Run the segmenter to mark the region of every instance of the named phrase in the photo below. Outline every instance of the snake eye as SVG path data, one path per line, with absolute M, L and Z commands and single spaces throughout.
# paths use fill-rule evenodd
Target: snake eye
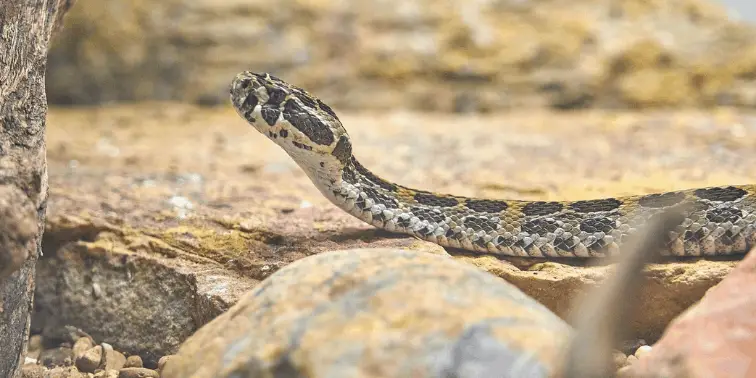
M 242 89 L 246 89 L 250 86 L 251 80 L 252 79 L 247 78 L 248 79 L 244 79 L 240 82 L 240 86 Z

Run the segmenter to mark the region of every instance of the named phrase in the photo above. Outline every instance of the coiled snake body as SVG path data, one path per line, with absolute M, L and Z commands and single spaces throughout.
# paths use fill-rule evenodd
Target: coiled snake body
M 577 201 L 532 201 L 471 198 L 411 189 L 378 177 L 358 162 L 353 155 L 349 136 L 336 115 L 330 107 L 304 90 L 271 75 L 243 72 L 234 77 L 230 90 L 231 101 L 237 112 L 258 130 L 284 149 L 305 172 L 322 194 L 339 207 L 356 217 L 372 225 L 389 231 L 408 234 L 448 247 L 509 256 L 582 258 L 612 255 L 651 217 L 672 206 L 685 205 L 684 220 L 669 236 L 666 245 L 659 250 L 662 255 L 689 256 L 743 254 L 756 243 L 756 185 L 712 187 L 645 195 Z

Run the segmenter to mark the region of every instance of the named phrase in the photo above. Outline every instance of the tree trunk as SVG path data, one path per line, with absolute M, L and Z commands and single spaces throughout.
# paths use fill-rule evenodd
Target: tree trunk
M 40 252 L 47 197 L 47 176 L 45 142 L 44 138 L 47 106 L 45 90 L 45 73 L 48 48 L 52 32 L 59 28 L 63 16 L 74 0 L 0 0 L 0 377 L 17 377 L 26 350 L 35 282 L 35 263 Z

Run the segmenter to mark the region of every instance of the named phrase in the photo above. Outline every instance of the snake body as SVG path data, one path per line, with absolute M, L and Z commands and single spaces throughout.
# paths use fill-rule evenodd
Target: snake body
M 654 215 L 675 206 L 685 206 L 684 219 L 668 236 L 668 241 L 659 249 L 661 255 L 692 256 L 745 254 L 756 242 L 756 185 L 721 186 L 624 197 L 574 201 L 533 201 L 472 198 L 412 189 L 381 178 L 360 164 L 353 154 L 349 135 L 332 109 L 319 99 L 302 89 L 269 74 L 245 71 L 235 77 L 230 86 L 230 99 L 238 114 L 258 130 L 285 150 L 304 171 L 324 196 L 346 212 L 374 226 L 393 232 L 408 234 L 443 246 L 506 256 L 587 258 L 614 255 Z

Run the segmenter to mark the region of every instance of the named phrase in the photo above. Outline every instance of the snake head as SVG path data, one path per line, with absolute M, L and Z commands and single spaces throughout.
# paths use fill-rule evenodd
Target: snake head
M 314 170 L 339 170 L 351 157 L 352 150 L 348 135 L 335 113 L 330 107 L 304 90 L 288 83 L 270 74 L 245 71 L 236 76 L 230 85 L 230 99 L 238 114 L 250 123 L 256 129 L 280 146 L 302 167 L 309 173 Z

